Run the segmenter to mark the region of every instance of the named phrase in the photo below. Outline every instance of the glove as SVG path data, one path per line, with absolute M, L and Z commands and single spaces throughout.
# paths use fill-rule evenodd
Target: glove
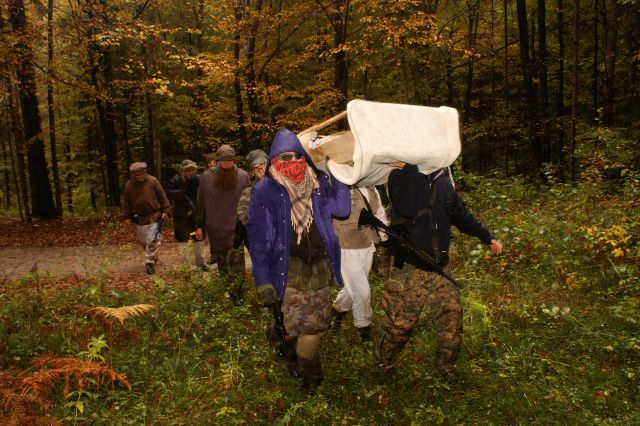
M 258 298 L 259 297 L 261 301 L 267 305 L 271 305 L 278 302 L 278 298 L 274 288 L 271 284 L 264 284 L 257 287 Z

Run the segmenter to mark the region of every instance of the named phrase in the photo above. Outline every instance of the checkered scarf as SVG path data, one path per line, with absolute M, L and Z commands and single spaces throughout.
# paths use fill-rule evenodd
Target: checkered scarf
M 298 184 L 294 183 L 291 179 L 281 173 L 274 167 L 269 168 L 272 177 L 277 182 L 286 188 L 289 194 L 291 203 L 291 217 L 293 228 L 297 235 L 297 245 L 301 240 L 303 232 L 308 232 L 310 226 L 313 221 L 312 200 L 311 195 L 314 190 L 319 188 L 319 183 L 314 170 L 307 164 L 303 180 Z

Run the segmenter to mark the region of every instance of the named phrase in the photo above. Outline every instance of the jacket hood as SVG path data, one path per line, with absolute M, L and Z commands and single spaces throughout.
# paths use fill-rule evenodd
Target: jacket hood
M 311 158 L 302 146 L 302 145 L 296 134 L 292 131 L 288 129 L 281 129 L 276 134 L 272 142 L 268 158 L 269 167 L 272 160 L 278 155 L 285 152 L 292 152 L 299 153 L 305 156 L 308 164 L 317 172 L 317 169 Z

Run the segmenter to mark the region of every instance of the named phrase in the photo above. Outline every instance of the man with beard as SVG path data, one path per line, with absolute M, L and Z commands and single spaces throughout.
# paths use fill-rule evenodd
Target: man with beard
M 178 242 L 187 243 L 182 250 L 185 254 L 187 260 L 189 248 L 188 242 L 194 240 L 196 206 L 195 208 L 198 192 L 198 188 L 200 177 L 197 173 L 197 166 L 195 162 L 187 159 L 181 163 L 179 174 L 174 176 L 170 181 L 168 187 L 168 195 L 173 205 L 174 233 L 175 238 Z M 195 263 L 197 267 L 204 267 L 204 262 L 202 251 L 202 245 L 199 244 L 195 246 Z
M 203 240 L 205 231 L 210 243 L 210 264 L 217 263 L 219 272 L 231 275 L 232 280 L 239 281 L 234 272 L 238 270 L 243 271 L 244 256 L 238 256 L 233 252 L 229 255 L 232 247 L 237 219 L 237 207 L 242 191 L 250 185 L 248 173 L 235 165 L 235 151 L 230 145 L 221 145 L 216 152 L 217 167 L 205 171 L 201 178 L 198 192 L 196 228 L 196 240 Z M 230 293 L 231 297 L 235 299 L 239 283 Z
M 255 282 L 260 299 L 269 306 L 281 303 L 284 327 L 287 335 L 287 353 L 290 374 L 303 379 L 303 389 L 313 394 L 324 378 L 319 354 L 320 338 L 329 330 L 332 309 L 330 283 L 332 273 L 337 284 L 342 285 L 340 270 L 340 246 L 332 225 L 332 216 L 343 217 L 348 216 L 350 209 L 350 197 L 348 187 L 339 182 L 330 180 L 329 176 L 317 170 L 295 134 L 288 129 L 278 131 L 273 141 L 268 159 L 267 175 L 255 185 L 248 208 L 246 225 Z

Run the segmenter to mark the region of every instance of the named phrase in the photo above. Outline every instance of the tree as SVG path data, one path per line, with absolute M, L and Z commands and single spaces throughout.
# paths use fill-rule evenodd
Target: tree
M 25 138 L 26 139 L 31 197 L 31 210 L 34 217 L 49 219 L 59 217 L 54 203 L 48 173 L 48 169 L 46 160 L 39 112 L 35 73 L 33 66 L 33 53 L 28 43 L 29 35 L 27 28 L 27 20 L 23 0 L 9 0 L 9 14 L 13 30 L 19 40 L 17 47 L 19 51 L 17 72 L 19 83 L 19 92 Z

